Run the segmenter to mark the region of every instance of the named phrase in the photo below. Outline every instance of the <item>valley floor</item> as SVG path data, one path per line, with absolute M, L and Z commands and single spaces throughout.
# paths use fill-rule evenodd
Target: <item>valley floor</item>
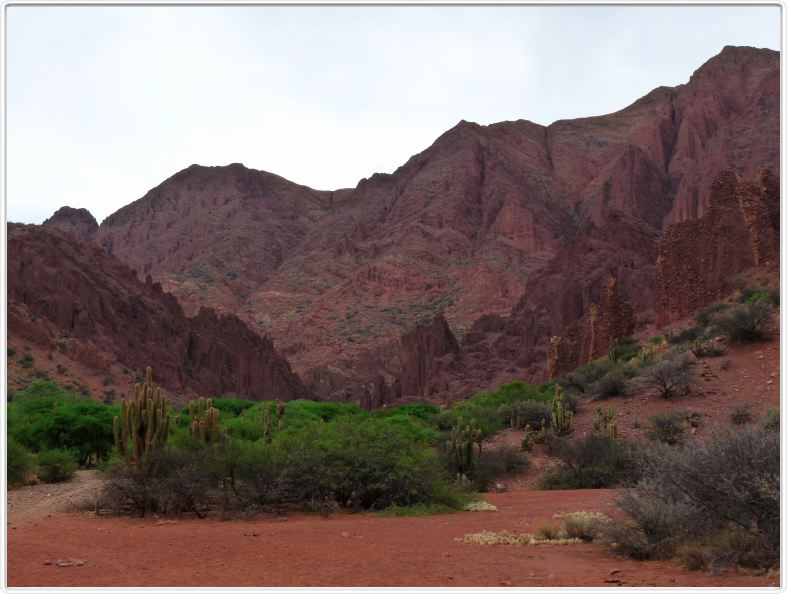
M 486 499 L 498 507 L 498 512 L 471 512 L 423 517 L 380 518 L 364 514 L 337 513 L 325 519 L 315 515 L 297 514 L 279 518 L 266 516 L 250 521 L 235 520 L 96 517 L 89 514 L 58 512 L 29 503 L 19 510 L 19 492 L 10 493 L 18 505 L 10 507 L 8 538 L 8 586 L 513 586 L 778 586 L 778 576 L 759 576 L 734 573 L 712 575 L 683 569 L 671 563 L 641 562 L 618 557 L 599 544 L 527 547 L 515 546 L 479 547 L 454 541 L 467 533 L 484 531 L 533 532 L 541 522 L 553 521 L 554 513 L 582 510 L 617 514 L 614 490 L 554 491 L 517 490 L 512 492 L 487 494 Z

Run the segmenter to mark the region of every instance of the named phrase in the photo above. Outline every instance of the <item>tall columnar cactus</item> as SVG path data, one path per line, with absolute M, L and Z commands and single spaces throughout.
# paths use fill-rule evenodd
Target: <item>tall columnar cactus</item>
M 561 385 L 555 384 L 555 395 L 552 401 L 552 408 L 551 427 L 554 434 L 559 435 L 565 435 L 571 433 L 573 424 L 573 412 L 568 404 L 564 403 Z
M 212 445 L 221 442 L 226 438 L 226 434 L 219 429 L 219 410 L 213 407 L 212 399 L 200 397 L 197 401 L 189 401 L 189 416 L 191 423 L 188 428 L 189 433 L 192 437 L 201 441 Z
M 473 444 L 481 441 L 482 434 L 481 430 L 476 427 L 475 420 L 472 418 L 470 424 L 465 425 L 461 416 L 459 418 L 456 425 L 452 428 L 451 438 L 446 443 L 446 450 L 453 459 L 457 468 L 457 478 L 461 480 L 467 480 L 468 474 L 472 467 L 473 459 Z
M 284 425 L 284 421 L 285 407 L 283 403 L 279 402 L 276 407 L 277 423 L 277 428 L 280 432 L 282 430 Z
M 151 366 L 146 368 L 146 381 L 142 384 L 136 383 L 134 389 L 134 396 L 130 404 L 124 398 L 121 403 L 121 415 L 114 418 L 114 431 L 115 447 L 119 455 L 125 459 L 127 465 L 138 465 L 151 459 L 157 450 L 164 446 L 168 436 L 171 416 L 166 410 L 166 398 L 162 395 L 160 387 L 153 383 Z
M 266 406 L 263 411 L 263 436 L 265 444 L 271 444 L 271 428 L 270 411 L 268 407 Z
M 616 440 L 618 437 L 618 429 L 616 421 L 614 421 L 614 408 L 610 405 L 606 410 L 600 407 L 596 409 L 597 416 L 593 424 L 595 429 L 599 432 L 602 437 L 612 440 Z
M 525 451 L 532 451 L 533 447 L 535 443 L 535 433 L 530 427 L 529 423 L 525 423 L 523 436 L 521 442 L 521 449 Z

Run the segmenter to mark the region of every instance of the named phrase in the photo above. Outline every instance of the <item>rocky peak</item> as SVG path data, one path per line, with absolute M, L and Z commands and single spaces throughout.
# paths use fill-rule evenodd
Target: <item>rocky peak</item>
M 99 226 L 96 220 L 90 212 L 84 208 L 73 208 L 69 206 L 64 206 L 59 209 L 49 218 L 43 222 L 43 226 L 60 230 L 71 234 L 83 241 L 89 242 L 97 230 Z

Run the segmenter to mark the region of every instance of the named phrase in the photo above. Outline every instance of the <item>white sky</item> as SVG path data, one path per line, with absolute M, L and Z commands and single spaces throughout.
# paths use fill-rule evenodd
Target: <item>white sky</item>
M 609 113 L 624 107 L 657 86 L 685 83 L 693 71 L 728 44 L 780 49 L 779 7 L 665 6 L 652 7 L 534 6 L 502 7 L 7 7 L 7 214 L 10 221 L 40 223 L 60 206 L 87 207 L 99 221 L 190 164 L 217 165 L 240 162 L 318 189 L 349 187 L 376 172 L 391 172 L 462 118 L 483 124 L 522 118 L 549 125 L 553 120 Z

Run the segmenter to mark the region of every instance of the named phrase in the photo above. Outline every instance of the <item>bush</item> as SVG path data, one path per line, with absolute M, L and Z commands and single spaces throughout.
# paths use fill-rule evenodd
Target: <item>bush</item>
M 518 403 L 501 405 L 499 410 L 503 424 L 516 429 L 520 429 L 527 425 L 536 430 L 541 427 L 542 421 L 548 426 L 551 418 L 551 408 L 549 404 L 536 401 L 523 401 Z
M 715 318 L 712 323 L 715 333 L 726 336 L 732 343 L 749 343 L 767 340 L 769 336 L 767 331 L 772 323 L 771 305 L 763 299 L 739 306 L 728 313 Z
M 563 514 L 559 517 L 563 518 L 565 536 L 568 538 L 577 538 L 584 541 L 589 542 L 596 538 L 610 522 L 610 518 L 604 514 L 596 512 L 584 512 L 580 511 Z
M 741 290 L 740 299 L 741 303 L 748 304 L 759 302 L 763 302 L 772 307 L 778 307 L 780 303 L 780 296 L 778 287 L 773 287 L 767 286 L 765 287 L 754 288 L 748 287 Z
M 550 489 L 603 488 L 630 481 L 635 480 L 635 466 L 636 452 L 633 447 L 617 440 L 610 440 L 593 434 L 577 439 L 554 437 L 549 446 L 551 453 L 561 460 L 561 466 L 544 474 L 541 480 L 541 488 Z
M 686 353 L 682 353 L 664 357 L 640 370 L 640 374 L 634 381 L 634 385 L 641 389 L 655 388 L 661 396 L 666 399 L 679 394 L 687 392 L 690 386 L 696 383 L 698 379 L 694 371 L 694 361 L 692 356 Z
M 773 431 L 778 433 L 780 429 L 780 412 L 778 408 L 770 408 L 760 420 L 759 424 L 762 429 L 768 431 Z
M 35 470 L 35 463 L 33 455 L 24 447 L 13 439 L 9 437 L 7 441 L 7 480 L 10 485 L 15 486 L 25 484 L 28 480 L 30 476 Z
M 75 453 L 80 465 L 85 465 L 93 459 L 99 460 L 108 456 L 114 445 L 113 422 L 114 410 L 101 403 L 92 401 L 67 402 L 43 413 L 31 423 L 27 432 L 28 438 L 41 449 L 67 449 Z
M 580 393 L 584 393 L 588 392 L 592 384 L 598 381 L 604 376 L 617 368 L 617 364 L 611 361 L 604 359 L 589 362 L 579 367 L 573 372 L 568 374 L 562 379 L 561 384 L 568 390 Z
M 500 477 L 514 473 L 524 469 L 529 465 L 529 460 L 526 454 L 511 446 L 503 445 L 499 448 L 494 450 L 490 449 L 485 450 L 475 461 L 474 465 L 469 474 L 470 481 L 481 491 L 487 491 Z
M 21 359 L 21 366 L 26 369 L 28 369 L 32 368 L 34 364 L 34 360 L 32 356 L 29 354 L 25 354 Z
M 16 349 L 12 348 L 13 347 L 8 347 L 7 350 L 7 357 L 10 358 L 14 357 L 16 353 Z
M 716 302 L 700 310 L 695 316 L 695 322 L 703 328 L 707 327 L 711 322 L 714 316 L 732 307 L 728 303 L 722 302 Z
M 642 352 L 641 347 L 636 339 L 631 336 L 629 336 L 612 343 L 608 351 L 608 357 L 611 361 L 616 362 L 620 361 L 625 362 L 640 356 Z
M 670 445 L 682 443 L 684 436 L 684 426 L 685 414 L 677 411 L 668 411 L 651 416 L 649 420 L 649 426 L 646 431 L 646 434 L 649 439 Z
M 38 475 L 41 480 L 46 483 L 64 482 L 70 480 L 74 475 L 78 467 L 78 465 L 73 455 L 66 451 L 62 450 L 46 450 L 39 453 L 36 458 L 38 467 Z
M 641 480 L 634 488 L 623 494 L 619 503 L 632 519 L 631 524 L 619 526 L 610 535 L 619 550 L 639 558 L 666 558 L 678 553 L 682 545 L 701 545 L 709 556 L 701 563 L 712 566 L 739 565 L 770 569 L 779 563 L 779 437 L 777 433 L 758 428 L 724 432 L 705 442 L 696 442 L 692 448 L 661 451 L 642 458 Z
M 617 396 L 624 396 L 630 393 L 630 378 L 634 375 L 635 371 L 631 368 L 619 366 L 611 370 L 589 386 L 588 393 L 599 398 L 609 398 Z
M 394 504 L 402 506 L 427 501 L 433 483 L 442 477 L 434 453 L 411 441 L 393 426 L 378 418 L 362 418 L 340 418 L 333 422 L 314 426 L 309 433 L 283 435 L 278 443 L 279 455 L 283 456 L 289 488 L 301 500 L 331 500 L 343 505 L 349 504 L 367 509 L 382 509 Z
M 749 405 L 742 405 L 736 407 L 731 414 L 731 420 L 733 424 L 740 425 L 749 423 L 752 421 L 751 406 Z
M 695 341 L 701 338 L 705 333 L 705 328 L 701 326 L 693 326 L 682 330 L 679 332 L 670 336 L 669 341 L 670 344 L 677 344 Z

